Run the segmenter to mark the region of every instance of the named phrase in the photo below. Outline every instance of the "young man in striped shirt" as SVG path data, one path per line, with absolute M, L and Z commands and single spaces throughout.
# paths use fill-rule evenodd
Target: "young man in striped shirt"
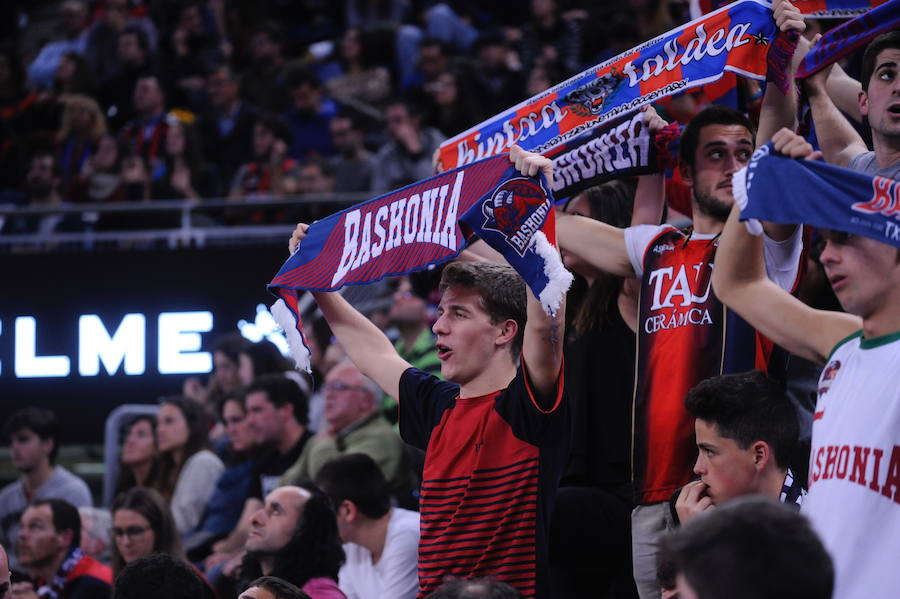
M 564 332 L 564 305 L 554 318 L 548 317 L 522 280 L 510 267 L 496 263 L 454 263 L 445 268 L 441 285 L 443 293 L 434 327 L 444 381 L 414 368 L 399 356 L 391 343 L 378 328 L 335 293 L 314 293 L 315 299 L 339 342 L 359 369 L 400 401 L 400 430 L 406 441 L 426 451 L 421 500 L 421 538 L 419 548 L 419 597 L 427 596 L 448 576 L 467 578 L 491 575 L 515 587 L 527 598 L 546 596 L 547 530 L 556 488 L 568 455 L 568 420 L 563 395 L 561 342 Z M 552 161 L 514 146 L 509 156 L 523 175 L 532 176 L 541 171 L 552 178 Z M 300 224 L 291 241 L 292 251 L 305 235 L 307 226 Z

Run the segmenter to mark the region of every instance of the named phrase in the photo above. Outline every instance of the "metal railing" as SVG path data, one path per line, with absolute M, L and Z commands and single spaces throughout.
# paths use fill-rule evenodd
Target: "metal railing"
M 81 214 L 85 231 L 14 234 L 0 234 L 0 251 L 51 251 L 64 248 L 90 251 L 96 247 L 127 243 L 131 249 L 140 248 L 142 243 L 171 248 L 186 247 L 203 247 L 211 243 L 284 242 L 293 230 L 295 223 L 274 224 L 245 224 L 231 225 L 216 222 L 215 216 L 233 216 L 264 209 L 289 209 L 301 219 L 305 213 L 318 218 L 359 202 L 375 197 L 376 193 L 356 193 L 308 194 L 286 197 L 254 196 L 238 200 L 219 198 L 199 201 L 187 200 L 158 200 L 143 202 L 120 202 L 104 204 L 64 204 L 53 206 L 30 205 L 26 206 L 0 205 L 0 231 L 5 220 L 21 216 L 38 216 Z M 169 216 L 179 225 L 166 228 L 93 230 L 102 215 L 109 214 Z

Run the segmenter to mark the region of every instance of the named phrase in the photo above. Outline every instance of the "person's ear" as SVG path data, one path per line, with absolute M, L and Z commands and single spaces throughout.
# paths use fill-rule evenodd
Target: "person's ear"
M 765 441 L 758 441 L 753 444 L 751 449 L 753 454 L 754 465 L 758 471 L 763 470 L 773 458 L 770 446 Z
M 680 160 L 678 166 L 680 175 L 682 179 L 688 186 L 693 184 L 692 168 L 685 160 Z
M 858 93 L 858 102 L 859 108 L 861 115 L 866 116 L 868 115 L 868 101 L 867 92 L 861 89 Z
M 338 511 L 346 521 L 352 523 L 358 518 L 359 511 L 353 502 L 345 499 L 341 503 L 338 508 Z
M 496 341 L 497 346 L 504 345 L 514 340 L 518 332 L 518 323 L 512 319 L 507 319 L 499 324 L 499 332 Z

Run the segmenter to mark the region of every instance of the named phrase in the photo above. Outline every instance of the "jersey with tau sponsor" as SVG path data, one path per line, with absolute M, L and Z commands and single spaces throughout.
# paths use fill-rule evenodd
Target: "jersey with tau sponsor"
M 900 597 L 900 574 L 896 568 L 900 552 L 900 402 L 900 385 L 896 382 L 900 369 L 900 332 L 867 340 L 858 332 L 841 342 L 832 352 L 820 377 L 816 410 L 813 423 L 810 462 L 809 492 L 802 508 L 831 555 L 835 566 L 835 599 L 863 597 Z
M 551 409 L 544 411 L 536 403 L 522 366 L 506 389 L 475 398 L 459 398 L 459 387 L 413 368 L 405 370 L 400 383 L 400 429 L 403 440 L 426 451 L 420 500 L 421 522 L 419 549 L 419 598 L 429 595 L 448 575 L 463 578 L 490 576 L 514 586 L 526 598 L 547 597 L 547 537 L 555 493 L 569 454 L 569 421 L 561 377 Z
M 774 354 L 773 345 L 717 299 L 710 286 L 719 236 L 693 234 L 689 235 L 671 227 L 638 226 L 626 230 L 626 243 L 636 274 L 642 277 L 639 310 L 639 323 L 632 439 L 633 478 L 637 503 L 645 504 L 667 501 L 674 491 L 690 481 L 697 454 L 693 420 L 684 407 L 684 399 L 690 389 L 702 380 L 725 373 L 740 372 L 757 368 L 768 371 Z M 801 230 L 785 242 L 778 243 L 766 238 L 766 265 L 770 278 L 789 290 L 793 285 L 799 261 Z

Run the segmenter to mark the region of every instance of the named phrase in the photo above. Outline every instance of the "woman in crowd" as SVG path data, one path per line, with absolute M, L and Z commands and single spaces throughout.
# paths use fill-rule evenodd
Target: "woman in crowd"
M 354 100 L 374 105 L 383 104 L 391 94 L 390 74 L 384 66 L 375 65 L 370 62 L 375 53 L 366 36 L 360 30 L 351 28 L 346 31 L 338 47 L 338 62 L 340 74 L 331 78 L 325 77 L 325 86 L 329 94 L 340 101 Z
M 427 94 L 428 112 L 427 124 L 438 129 L 445 135 L 449 137 L 460 133 L 470 128 L 478 122 L 478 107 L 472 93 L 465 85 L 465 80 L 458 71 L 447 71 L 440 74 L 435 81 L 426 84 L 425 89 Z
M 107 133 L 106 120 L 95 100 L 87 96 L 75 94 L 68 97 L 64 105 L 61 127 L 57 135 L 57 158 L 61 172 L 63 189 L 68 193 L 73 182 L 96 151 L 99 140 Z
M 145 488 L 133 488 L 116 496 L 111 507 L 113 544 L 111 564 L 114 578 L 127 563 L 154 553 L 165 553 L 177 559 L 185 559 L 182 548 L 172 515 L 163 498 L 154 490 Z
M 264 374 L 282 374 L 288 371 L 292 370 L 291 363 L 271 341 L 264 339 L 243 348 L 239 355 L 239 374 L 242 385 L 247 386 L 256 378 Z
M 193 559 L 200 559 L 210 553 L 212 543 L 228 535 L 239 522 L 245 503 L 251 492 L 253 481 L 253 472 L 256 465 L 253 455 L 255 444 L 248 422 L 242 396 L 234 395 L 228 397 L 222 402 L 219 416 L 230 443 L 226 457 L 226 466 L 217 482 L 202 519 L 196 530 L 185 537 L 185 547 Z
M 179 533 L 183 533 L 193 530 L 199 522 L 207 503 L 214 491 L 216 482 L 224 469 L 222 462 L 215 454 L 208 450 L 208 421 L 202 407 L 189 399 L 180 396 L 164 399 L 160 407 L 157 428 L 158 447 L 160 452 L 160 469 L 158 478 L 155 486 L 168 501 Z
M 137 416 L 126 425 L 124 432 L 124 439 L 121 447 L 119 473 L 116 488 L 116 495 L 135 487 L 152 487 L 157 475 L 159 456 L 157 448 L 156 431 L 157 420 L 155 416 L 148 414 Z
M 183 395 L 204 406 L 211 418 L 215 416 L 218 406 L 226 396 L 238 390 L 242 384 L 239 372 L 239 354 L 251 343 L 239 333 L 235 332 L 226 334 L 216 338 L 212 346 L 213 360 L 213 372 L 210 376 L 205 387 L 197 377 L 187 378 L 183 385 Z
M 167 118 L 169 126 L 166 134 L 164 158 L 151 176 L 151 195 L 153 199 L 186 199 L 195 201 L 216 196 L 218 191 L 214 169 L 204 161 L 200 139 L 193 125 L 171 113 Z

